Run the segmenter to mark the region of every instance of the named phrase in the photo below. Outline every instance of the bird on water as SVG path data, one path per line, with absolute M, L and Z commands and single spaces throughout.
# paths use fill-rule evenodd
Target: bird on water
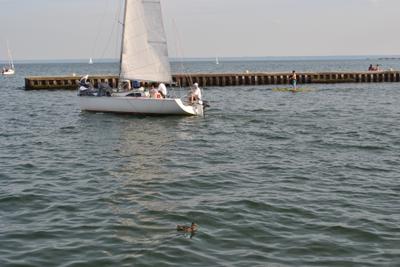
M 197 231 L 198 227 L 198 225 L 196 223 L 192 222 L 191 226 L 183 225 L 177 225 L 177 231 L 181 232 L 190 233 L 195 233 Z

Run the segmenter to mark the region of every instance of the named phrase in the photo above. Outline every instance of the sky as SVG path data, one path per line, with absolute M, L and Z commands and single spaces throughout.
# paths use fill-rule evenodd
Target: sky
M 338 56 L 377 55 L 400 55 L 400 36 L 399 32 L 400 20 L 400 0 L 161 0 L 170 56 L 175 58 L 232 57 Z M 105 58 L 119 58 L 119 48 L 120 25 L 118 20 L 123 0 L 0 0 L 0 60 L 7 58 L 7 39 L 15 60 L 43 60 Z

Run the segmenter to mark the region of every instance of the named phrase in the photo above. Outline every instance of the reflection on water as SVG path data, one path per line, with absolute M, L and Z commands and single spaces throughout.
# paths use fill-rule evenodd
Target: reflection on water
M 197 127 L 196 123 L 204 119 L 199 117 L 149 117 L 134 117 L 127 115 L 82 113 L 80 123 L 90 130 L 90 138 L 97 148 L 102 146 L 104 151 L 108 151 L 107 160 L 113 160 L 115 168 L 108 171 L 111 178 L 119 185 L 112 195 L 112 202 L 108 205 L 115 217 L 122 218 L 115 223 L 121 227 L 132 227 L 136 229 L 143 227 L 149 227 L 149 231 L 156 232 L 169 227 L 170 234 L 175 230 L 173 226 L 164 224 L 143 214 L 147 212 L 156 213 L 174 213 L 180 204 L 175 199 L 166 199 L 160 192 L 180 175 L 175 168 L 171 169 L 171 162 L 175 161 L 175 155 L 193 148 L 187 147 L 181 147 L 185 142 L 191 140 L 192 131 L 197 131 L 193 127 Z M 116 235 L 123 240 L 140 242 L 150 237 L 148 233 L 143 237 L 135 235 L 131 237 L 124 230 L 117 230 Z M 163 238 L 171 238 L 168 234 Z

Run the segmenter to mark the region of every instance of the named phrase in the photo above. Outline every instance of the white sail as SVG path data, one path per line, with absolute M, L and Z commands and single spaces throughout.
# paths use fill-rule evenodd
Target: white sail
M 121 79 L 139 80 L 163 82 L 169 82 L 172 80 L 168 55 L 167 42 L 162 17 L 160 0 L 126 0 L 126 5 L 124 25 L 123 41 L 121 55 Z

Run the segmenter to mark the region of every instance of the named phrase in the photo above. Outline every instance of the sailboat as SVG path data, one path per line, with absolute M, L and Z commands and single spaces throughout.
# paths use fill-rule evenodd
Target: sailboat
M 93 64 L 93 59 L 91 57 L 89 60 L 89 64 Z
M 92 93 L 86 94 L 87 86 L 80 87 L 78 95 L 81 110 L 87 111 L 157 115 L 203 115 L 203 102 L 199 100 L 192 103 L 187 103 L 183 100 L 179 98 L 171 98 L 167 96 L 164 98 L 158 98 L 150 97 L 144 92 L 142 88 L 126 91 L 121 90 L 121 85 L 123 81 L 127 81 L 129 85 L 138 83 L 142 84 L 154 82 L 168 84 L 172 84 L 172 78 L 168 55 L 167 43 L 163 24 L 160 0 L 125 0 L 124 17 L 122 24 L 123 25 L 120 60 L 120 72 L 119 76 L 120 84 L 119 88 L 105 91 L 99 89 L 96 93 Z M 83 85 L 85 84 L 87 76 L 83 78 Z
M 11 53 L 11 51 L 9 47 L 8 42 L 7 43 L 8 55 L 9 59 L 9 63 L 8 65 L 3 67 L 1 72 L 3 76 L 4 75 L 11 75 L 15 74 L 15 68 L 13 63 L 13 59 Z
M 218 65 L 219 65 L 219 58 L 217 56 L 215 59 L 215 64 Z

